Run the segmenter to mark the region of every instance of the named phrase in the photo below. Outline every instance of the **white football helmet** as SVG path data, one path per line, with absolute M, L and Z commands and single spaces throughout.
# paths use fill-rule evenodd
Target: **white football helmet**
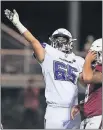
M 73 41 L 77 40 L 76 39 L 72 39 L 72 37 L 71 33 L 67 30 L 63 28 L 59 28 L 61 29 L 56 29 L 58 30 L 54 31 L 51 37 L 49 37 L 50 42 L 51 46 L 67 54 L 70 53 L 73 48 L 72 43 L 73 45 Z
M 93 51 L 97 52 L 97 59 L 96 60 L 97 64 L 102 64 L 102 38 L 95 40 L 92 44 L 90 48 L 91 51 Z

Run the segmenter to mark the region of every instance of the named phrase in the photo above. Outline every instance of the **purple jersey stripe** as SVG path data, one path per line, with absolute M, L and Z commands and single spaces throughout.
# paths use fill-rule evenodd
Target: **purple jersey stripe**
M 44 42 L 40 44 L 43 46 L 41 47 L 45 48 L 46 47 L 46 43 Z

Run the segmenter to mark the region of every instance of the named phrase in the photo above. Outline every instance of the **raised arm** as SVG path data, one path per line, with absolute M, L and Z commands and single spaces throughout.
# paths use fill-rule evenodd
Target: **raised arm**
M 12 10 L 14 11 L 12 13 L 11 11 L 7 9 L 4 11 L 6 16 L 13 24 L 19 31 L 24 37 L 31 45 L 33 49 L 37 59 L 38 59 L 39 62 L 43 62 L 45 55 L 45 50 L 44 49 L 38 40 L 24 27 L 21 22 L 20 23 L 18 12 L 17 14 L 16 10 Z
M 88 86 L 84 84 L 88 84 L 93 83 L 95 84 L 98 83 L 102 83 L 102 73 L 98 71 L 93 70 L 92 67 L 92 63 L 96 58 L 96 53 L 94 52 L 89 52 L 86 57 L 85 60 L 82 72 L 79 76 L 79 77 L 78 81 L 85 86 Z

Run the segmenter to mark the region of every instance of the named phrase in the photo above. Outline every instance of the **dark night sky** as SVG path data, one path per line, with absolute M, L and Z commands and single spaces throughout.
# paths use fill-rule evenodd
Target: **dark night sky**
M 50 36 L 52 32 L 58 28 L 62 27 L 66 28 L 67 26 L 67 4 L 71 3 L 70 2 L 62 1 L 55 2 L 55 1 L 32 1 L 2 1 L 1 4 L 1 21 L 14 29 L 16 28 L 5 18 L 4 13 L 4 9 L 8 8 L 9 9 L 16 9 L 20 16 L 20 19 L 23 24 L 40 40 L 42 41 L 46 41 L 48 40 L 48 36 Z M 81 4 L 81 13 L 80 32 L 80 43 L 84 43 L 87 35 L 91 34 L 95 36 L 95 38 L 99 38 L 102 37 L 102 2 L 98 1 L 82 1 L 84 2 L 79 1 Z

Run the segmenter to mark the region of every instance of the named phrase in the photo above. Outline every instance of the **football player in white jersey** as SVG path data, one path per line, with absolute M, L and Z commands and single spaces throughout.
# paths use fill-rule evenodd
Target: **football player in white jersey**
M 72 47 L 73 41 L 76 39 L 72 39 L 72 36 L 70 32 L 65 29 L 61 28 L 55 31 L 49 39 L 51 44 L 51 46 L 45 43 L 41 44 L 22 24 L 19 20 L 19 17 L 15 9 L 12 13 L 10 10 L 6 9 L 5 12 L 6 17 L 10 20 L 19 31 L 32 46 L 34 51 L 35 56 L 37 60 L 41 66 L 46 86 L 45 90 L 45 94 L 47 105 L 45 116 L 45 128 L 48 129 L 73 129 L 79 128 L 80 123 L 81 121 L 79 113 L 74 120 L 71 120 L 70 113 L 72 106 L 77 105 L 78 103 L 78 88 L 77 83 L 79 75 L 82 71 L 82 68 L 84 63 L 84 59 L 80 57 L 75 55 L 72 51 L 73 45 Z

